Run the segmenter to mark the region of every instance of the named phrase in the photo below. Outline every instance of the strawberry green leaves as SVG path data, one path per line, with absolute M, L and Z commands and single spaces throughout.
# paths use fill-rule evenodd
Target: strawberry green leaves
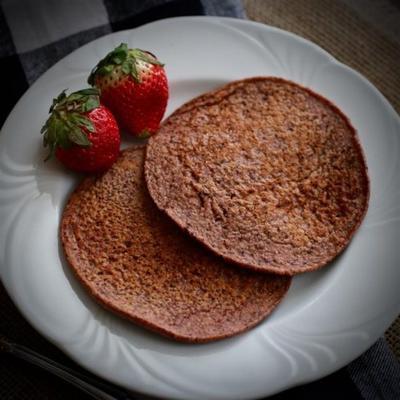
M 95 85 L 95 80 L 96 76 L 104 76 L 113 72 L 115 68 L 119 68 L 123 74 L 131 76 L 136 82 L 140 82 L 139 66 L 139 62 L 142 62 L 150 64 L 164 66 L 151 53 L 138 49 L 129 49 L 126 43 L 122 43 L 103 58 L 92 70 L 88 79 L 88 83 L 93 86 Z
M 68 137 L 69 141 L 77 145 L 84 147 L 89 147 L 91 144 L 86 135 L 82 131 L 82 130 L 75 126 L 68 133 Z
M 139 75 L 135 60 L 131 58 L 126 59 L 124 62 L 121 66 L 122 72 L 127 75 L 131 75 L 137 83 L 138 81 L 139 83 Z
M 95 88 L 88 88 L 73 93 L 66 97 L 66 96 L 60 101 L 58 103 L 59 108 L 65 106 L 68 111 L 76 111 L 81 113 L 88 112 L 93 109 L 98 107 L 100 103 L 98 90 Z
M 128 48 L 126 44 L 122 43 L 111 52 L 108 56 L 114 64 L 119 65 L 123 63 L 126 59 L 128 54 Z
M 88 79 L 88 83 L 94 87 L 95 81 L 95 77 L 97 74 L 102 76 L 110 74 L 113 70 L 115 66 L 121 65 L 125 62 L 128 57 L 128 48 L 126 44 L 122 43 L 112 51 L 108 54 L 101 60 L 99 62 L 92 70 Z
M 56 97 L 58 98 L 54 98 L 51 106 L 49 110 L 49 113 L 51 113 L 56 105 L 59 103 L 61 103 L 66 97 L 66 89 L 65 89 Z
M 57 147 L 66 148 L 76 145 L 83 147 L 90 147 L 91 143 L 89 140 L 85 131 L 94 133 L 94 127 L 91 121 L 85 114 L 90 111 L 100 106 L 99 93 L 96 88 L 88 88 L 66 95 L 66 90 L 62 91 L 58 97 L 54 99 L 49 111 L 51 115 L 41 129 L 41 134 L 43 134 L 43 144 L 50 149 L 49 155 L 47 156 L 46 160 L 52 157 Z

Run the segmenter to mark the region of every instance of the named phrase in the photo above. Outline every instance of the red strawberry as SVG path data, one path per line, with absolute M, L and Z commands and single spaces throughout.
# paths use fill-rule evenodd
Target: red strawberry
M 49 159 L 55 153 L 56 157 L 67 167 L 78 172 L 99 172 L 108 169 L 118 157 L 120 145 L 120 135 L 118 126 L 111 112 L 105 106 L 100 105 L 98 89 L 93 88 L 78 91 L 67 96 L 64 91 L 54 100 L 50 110 L 51 114 L 40 132 L 44 134 L 43 142 L 45 147 L 50 147 Z
M 166 74 L 162 64 L 151 53 L 138 49 L 128 49 L 126 44 L 122 43 L 100 61 L 92 71 L 88 79 L 88 83 L 100 89 L 101 93 L 101 101 L 111 110 L 122 127 L 135 136 L 146 137 L 156 132 L 165 111 L 168 99 L 168 84 Z

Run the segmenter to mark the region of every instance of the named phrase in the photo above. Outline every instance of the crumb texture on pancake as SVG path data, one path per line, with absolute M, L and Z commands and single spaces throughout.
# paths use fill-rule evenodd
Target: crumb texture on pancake
M 143 326 L 178 340 L 190 342 L 204 342 L 231 336 L 248 329 L 258 323 L 275 308 L 288 289 L 290 278 L 255 273 L 230 266 L 187 236 L 155 206 L 147 191 L 143 176 L 144 148 L 125 150 L 110 170 L 99 178 L 86 178 L 71 196 L 63 213 L 61 227 L 61 239 L 68 262 L 88 291 L 102 304 L 113 311 Z
M 212 250 L 226 259 L 249 268 L 289 275 L 317 269 L 331 260 L 343 250 L 362 220 L 368 206 L 369 184 L 365 160 L 355 131 L 346 117 L 326 99 L 294 83 L 276 78 L 255 78 L 231 83 L 216 91 L 203 95 L 184 105 L 169 117 L 155 136 L 150 139 L 146 155 L 145 172 L 148 189 L 156 204 L 179 225 Z

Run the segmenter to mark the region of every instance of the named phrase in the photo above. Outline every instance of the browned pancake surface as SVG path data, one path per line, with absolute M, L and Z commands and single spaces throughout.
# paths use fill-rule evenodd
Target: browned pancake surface
M 289 278 L 244 271 L 226 264 L 183 233 L 178 227 L 157 209 L 147 192 L 143 176 L 144 149 L 132 149 L 124 152 L 114 166 L 100 178 L 86 178 L 71 196 L 62 216 L 61 237 L 67 259 L 80 280 L 93 296 L 104 306 L 137 323 L 158 332 L 182 341 L 203 342 L 230 336 L 248 329 L 256 324 L 272 311 L 285 294 L 290 284 Z
M 150 139 L 146 156 L 145 173 L 149 191 L 156 204 L 184 229 L 212 250 L 226 259 L 252 269 L 290 275 L 316 269 L 326 264 L 345 248 L 366 212 L 369 194 L 369 184 L 366 165 L 355 131 L 345 116 L 334 106 L 320 96 L 296 84 L 277 78 L 254 78 L 231 83 L 218 90 L 199 97 L 178 109 L 163 125 L 159 133 Z

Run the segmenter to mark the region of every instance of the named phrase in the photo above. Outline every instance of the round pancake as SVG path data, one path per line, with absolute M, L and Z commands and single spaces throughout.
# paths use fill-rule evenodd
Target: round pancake
M 181 231 L 173 222 L 157 209 L 147 191 L 143 175 L 144 148 L 126 150 L 109 171 L 99 178 L 89 177 L 84 180 L 71 196 L 63 212 L 61 227 L 61 238 L 67 260 L 79 279 L 94 298 L 107 308 L 147 328 L 178 340 L 189 342 L 204 342 L 231 336 L 248 329 L 264 319 L 279 303 L 289 288 L 290 278 L 245 271 L 228 265 Z
M 155 136 L 150 139 L 147 149 L 145 167 L 146 182 L 151 196 L 157 205 L 180 226 L 210 249 L 227 260 L 252 269 L 290 275 L 318 269 L 329 262 L 343 250 L 360 224 L 367 210 L 369 194 L 369 183 L 366 164 L 355 130 L 342 112 L 327 100 L 307 89 L 292 82 L 277 78 L 260 77 L 234 82 L 187 103 L 170 116 Z

